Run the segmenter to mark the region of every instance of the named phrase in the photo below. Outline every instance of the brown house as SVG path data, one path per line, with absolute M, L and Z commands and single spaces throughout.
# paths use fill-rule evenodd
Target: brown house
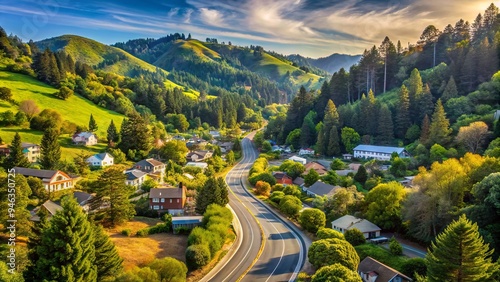
M 278 184 L 288 185 L 292 185 L 293 183 L 293 179 L 284 172 L 278 171 L 276 171 L 272 173 Z
M 368 256 L 362 261 L 360 263 L 358 267 L 358 273 L 361 277 L 364 282 L 411 282 L 412 279 L 392 268 Z
M 169 214 L 183 215 L 184 211 L 184 207 L 186 203 L 187 194 L 186 187 L 180 183 L 178 187 L 166 186 L 158 188 L 154 188 L 150 190 L 149 195 L 149 199 L 150 209 L 155 210 L 159 212 L 163 212 L 168 211 Z
M 150 159 L 145 159 L 135 163 L 132 169 L 136 169 L 144 172 L 148 174 L 149 178 L 150 177 L 159 183 L 163 183 L 163 179 L 165 175 L 165 171 L 166 167 L 165 164 L 159 161 L 152 158 L 148 158 Z
M 42 170 L 26 168 L 19 167 L 15 167 L 16 174 L 20 174 L 26 177 L 35 177 L 41 179 L 45 189 L 50 192 L 52 192 L 66 189 L 73 188 L 75 183 L 77 182 L 77 178 L 72 177 L 64 172 L 57 170 Z
M 308 174 L 311 169 L 315 170 L 320 176 L 327 174 L 328 170 L 326 167 L 321 164 L 317 162 L 313 161 L 314 162 L 310 162 L 305 165 L 305 170 L 304 174 Z

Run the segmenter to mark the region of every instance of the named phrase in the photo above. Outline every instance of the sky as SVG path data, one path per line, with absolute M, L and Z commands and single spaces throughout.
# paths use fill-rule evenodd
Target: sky
M 8 34 L 13 33 L 25 41 L 32 39 L 36 41 L 65 34 L 74 34 L 90 38 L 106 44 L 111 44 L 138 38 L 158 38 L 175 32 L 191 34 L 193 38 L 204 40 L 208 37 L 241 46 L 259 45 L 282 54 L 299 54 L 313 58 L 324 57 L 333 53 L 350 54 L 359 54 L 375 45 L 379 46 L 386 35 L 395 43 L 400 40 L 403 46 L 416 42 L 425 27 L 431 24 L 442 30 L 448 23 L 454 25 L 460 18 L 472 22 L 479 13 L 483 13 L 492 1 L 474 0 L 319 0 L 199 0 L 112 0 L 108 1 L 96 0 L 0 0 L 0 26 L 4 28 Z M 493 1 L 498 6 L 500 1 Z

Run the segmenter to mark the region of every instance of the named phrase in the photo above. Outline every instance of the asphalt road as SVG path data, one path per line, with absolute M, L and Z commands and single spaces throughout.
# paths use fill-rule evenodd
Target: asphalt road
M 256 198 L 244 187 L 249 170 L 258 154 L 250 140 L 246 138 L 242 140 L 244 158 L 227 174 L 226 181 L 231 189 L 230 198 L 230 206 L 236 214 L 241 227 L 236 229 L 238 237 L 232 248 L 225 257 L 202 281 L 212 281 L 217 282 L 236 281 L 242 277 L 241 281 L 294 281 L 298 273 L 304 264 L 307 256 L 307 247 L 310 243 L 302 233 Z M 264 238 L 264 249 L 259 257 L 259 250 Z M 262 230 L 257 223 L 258 219 Z M 263 233 L 262 239 L 261 229 Z

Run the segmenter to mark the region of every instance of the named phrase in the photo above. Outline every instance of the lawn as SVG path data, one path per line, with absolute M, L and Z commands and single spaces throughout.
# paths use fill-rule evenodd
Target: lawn
M 187 235 L 174 235 L 170 233 L 162 233 L 150 235 L 146 237 L 136 237 L 135 233 L 139 230 L 149 226 L 153 226 L 162 221 L 156 219 L 141 217 L 135 217 L 134 219 L 121 226 L 112 229 L 106 230 L 111 239 L 114 243 L 120 256 L 124 259 L 123 265 L 126 271 L 136 266 L 143 267 L 151 262 L 156 258 L 172 257 L 185 262 L 185 251 L 187 247 Z M 130 237 L 120 234 L 123 229 L 130 229 L 132 232 Z
M 355 247 L 356 250 L 359 256 L 361 261 L 368 256 L 369 256 L 401 272 L 402 265 L 409 259 L 404 256 L 396 256 L 390 253 L 389 251 L 378 245 L 373 244 L 369 243 L 366 243 Z

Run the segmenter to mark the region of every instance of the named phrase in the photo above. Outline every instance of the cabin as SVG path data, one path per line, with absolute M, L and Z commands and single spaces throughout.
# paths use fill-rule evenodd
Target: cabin
M 90 132 L 81 132 L 73 135 L 72 138 L 73 143 L 77 145 L 91 146 L 97 144 L 98 140 L 97 141 L 97 137 L 94 133 Z
M 145 159 L 138 162 L 133 165 L 132 169 L 136 169 L 144 172 L 148 174 L 148 176 L 155 180 L 155 181 L 159 183 L 163 183 L 163 181 L 165 174 L 165 168 L 166 170 L 165 164 L 155 159 L 151 158 L 147 159 Z
M 334 194 L 337 189 L 342 188 L 339 186 L 335 186 L 325 183 L 321 181 L 316 181 L 315 183 L 306 189 L 306 191 L 307 195 L 312 197 L 321 196 L 330 196 Z

